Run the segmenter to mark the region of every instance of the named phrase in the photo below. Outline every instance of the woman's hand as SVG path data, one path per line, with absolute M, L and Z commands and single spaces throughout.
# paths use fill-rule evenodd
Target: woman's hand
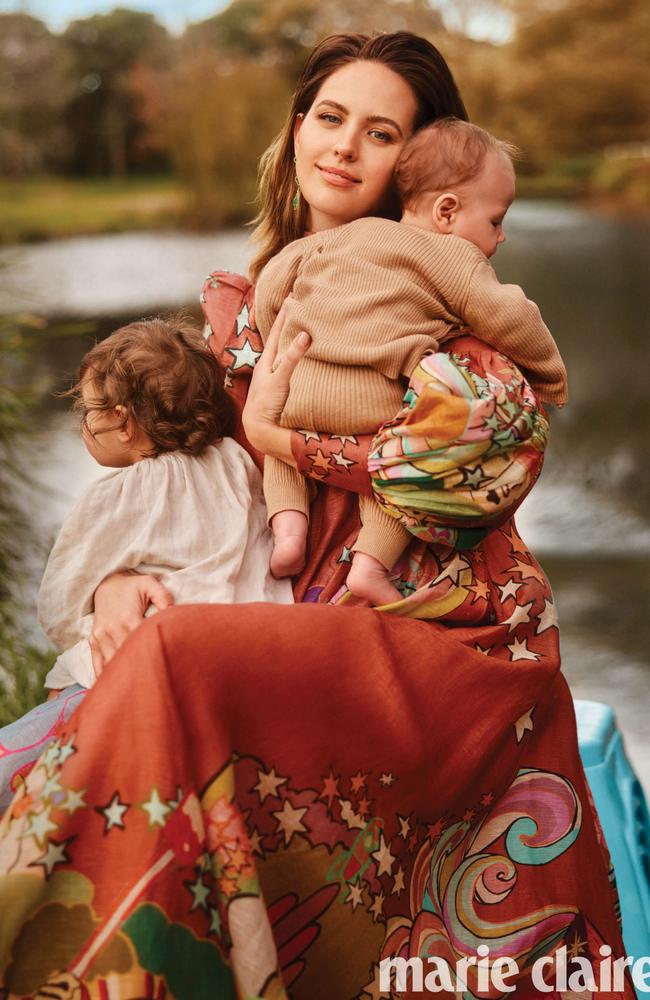
M 307 333 L 300 333 L 292 342 L 276 365 L 279 339 L 284 320 L 284 309 L 283 305 L 272 327 L 263 352 L 255 367 L 242 416 L 243 426 L 249 442 L 260 451 L 295 466 L 296 462 L 291 449 L 291 430 L 280 426 L 279 421 L 288 396 L 292 372 L 309 347 L 311 340 Z
M 173 596 L 155 577 L 145 574 L 119 572 L 110 575 L 99 585 L 94 596 L 94 626 L 89 642 L 91 650 L 94 671 L 99 677 L 105 665 L 117 651 L 131 632 L 140 625 L 148 608 L 152 604 L 160 611 L 174 604 Z

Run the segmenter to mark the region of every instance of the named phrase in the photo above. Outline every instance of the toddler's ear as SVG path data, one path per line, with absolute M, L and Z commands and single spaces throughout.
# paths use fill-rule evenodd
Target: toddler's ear
M 434 226 L 442 233 L 448 233 L 452 231 L 452 227 L 455 221 L 456 215 L 460 207 L 460 202 L 458 196 L 451 192 L 445 192 L 439 195 L 434 204 L 432 210 Z

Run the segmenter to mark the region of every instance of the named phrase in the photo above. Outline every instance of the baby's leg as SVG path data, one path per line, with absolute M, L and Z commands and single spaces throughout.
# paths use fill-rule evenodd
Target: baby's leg
M 264 490 L 270 524 L 274 537 L 274 547 L 270 562 L 271 571 L 274 577 L 279 578 L 295 575 L 301 571 L 305 564 L 309 506 L 308 485 L 302 476 L 294 469 L 285 463 L 267 456 L 264 465 Z
M 390 604 L 402 599 L 402 595 L 389 580 L 388 572 L 393 566 L 412 537 L 398 520 L 386 513 L 373 499 L 366 497 L 359 498 L 362 527 L 353 549 L 355 553 L 350 571 L 347 578 L 347 587 L 356 596 L 367 600 L 376 605 Z

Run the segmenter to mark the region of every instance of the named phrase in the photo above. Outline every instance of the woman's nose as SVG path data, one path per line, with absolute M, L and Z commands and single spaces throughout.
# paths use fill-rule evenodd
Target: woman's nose
M 356 143 L 354 137 L 349 134 L 347 135 L 340 135 L 335 145 L 335 153 L 342 159 L 346 161 L 353 161 L 356 157 Z

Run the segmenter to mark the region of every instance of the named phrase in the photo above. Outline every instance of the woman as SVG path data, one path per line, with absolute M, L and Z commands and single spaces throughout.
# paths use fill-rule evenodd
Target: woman
M 250 444 L 293 464 L 315 481 L 308 565 L 295 584 L 296 606 L 201 606 L 168 610 L 128 635 L 150 601 L 162 607 L 168 599 L 156 581 L 143 577 L 111 577 L 96 591 L 97 661 L 116 655 L 79 710 L 28 777 L 3 821 L 0 845 L 3 982 L 10 995 L 143 997 L 302 997 L 312 1000 L 389 995 L 379 963 L 399 955 L 455 964 L 463 958 L 511 959 L 508 984 L 533 997 L 530 964 L 567 946 L 571 955 L 597 962 L 602 943 L 622 954 L 602 842 L 593 819 L 578 753 L 571 697 L 560 671 L 556 620 L 549 583 L 516 531 L 511 514 L 538 476 L 548 425 L 523 377 L 510 363 L 468 336 L 424 360 L 413 376 L 402 412 L 371 442 L 279 427 L 290 371 L 308 345 L 296 343 L 275 368 L 278 324 L 255 371 L 243 419 Z M 328 228 L 372 212 L 392 213 L 391 173 L 403 139 L 423 122 L 464 109 L 445 63 L 426 41 L 401 33 L 376 37 L 336 36 L 318 46 L 304 69 L 284 131 L 265 158 L 254 277 L 270 255 L 306 229 Z M 356 492 L 369 491 L 368 466 L 376 488 L 418 535 L 394 571 L 405 599 L 391 613 L 328 604 L 342 596 L 351 547 L 358 529 Z M 242 405 L 260 344 L 252 322 L 252 288 L 244 278 L 216 272 L 205 286 L 203 299 L 212 348 L 229 365 L 228 382 Z M 482 983 L 474 966 L 462 991 L 501 995 L 498 979 Z M 442 970 L 428 988 L 455 989 Z M 424 486 L 413 515 L 412 485 Z

